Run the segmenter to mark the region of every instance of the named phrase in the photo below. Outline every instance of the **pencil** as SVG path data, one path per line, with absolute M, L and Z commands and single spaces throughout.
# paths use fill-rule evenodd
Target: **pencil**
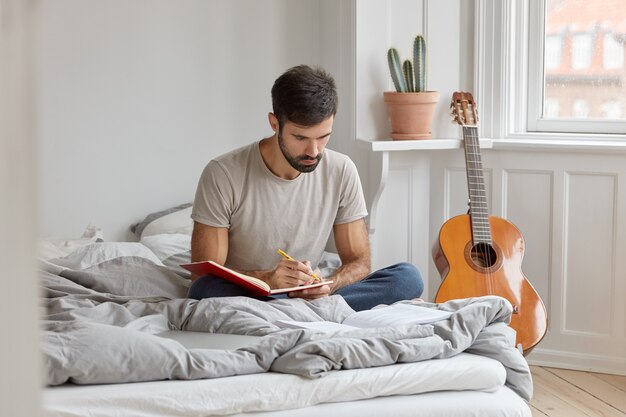
M 291 260 L 296 260 L 289 255 L 285 252 L 280 249 L 278 249 L 277 252 L 286 259 Z M 309 275 L 314 278 L 316 281 L 321 282 L 321 279 L 314 274 L 312 273 Z

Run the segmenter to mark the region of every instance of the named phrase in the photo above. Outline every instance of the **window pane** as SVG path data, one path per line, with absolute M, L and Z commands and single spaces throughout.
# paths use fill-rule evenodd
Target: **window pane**
M 626 33 L 626 5 L 623 0 L 546 0 L 546 20 L 545 25 L 543 118 L 562 119 L 603 119 L 626 120 L 626 115 L 622 110 L 626 107 L 626 68 L 624 64 Z
M 544 117 L 549 118 L 557 118 L 559 115 L 559 104 L 558 100 L 548 98 L 545 100 L 544 113 Z
M 608 101 L 603 103 L 601 107 L 602 115 L 603 118 L 612 119 L 618 119 L 622 118 L 623 103 L 618 101 Z
M 546 68 L 550 69 L 554 69 L 559 67 L 561 62 L 561 54 L 562 40 L 561 36 L 555 35 L 546 36 L 545 52 L 545 64 Z
M 590 35 L 586 33 L 580 34 L 574 34 L 572 37 L 572 69 L 586 69 L 590 66 L 591 62 L 592 44 Z
M 624 67 L 624 47 L 621 36 L 613 32 L 604 34 L 603 51 L 603 61 L 605 69 L 619 69 Z
M 575 99 L 573 103 L 573 109 L 572 113 L 573 117 L 578 118 L 587 118 L 589 114 L 589 105 L 587 101 L 583 99 Z

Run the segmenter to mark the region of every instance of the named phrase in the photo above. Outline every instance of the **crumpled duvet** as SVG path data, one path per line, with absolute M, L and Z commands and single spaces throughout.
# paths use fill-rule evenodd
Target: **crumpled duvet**
M 363 329 L 325 333 L 308 330 L 282 329 L 273 323 L 277 320 L 316 321 L 323 320 L 339 322 L 354 312 L 339 295 L 310 302 L 298 299 L 283 299 L 267 302 L 244 297 L 234 297 L 197 300 L 177 298 L 184 289 L 176 289 L 174 296 L 163 289 L 184 285 L 172 271 L 136 257 L 121 257 L 83 269 L 46 264 L 41 273 L 43 316 L 43 352 L 47 385 L 57 385 L 69 382 L 80 384 L 118 383 L 172 379 L 214 378 L 271 371 L 294 374 L 309 378 L 318 378 L 333 370 L 363 368 L 449 357 L 464 351 L 489 357 L 501 361 L 507 372 L 506 384 L 527 401 L 532 397 L 532 383 L 529 368 L 523 356 L 514 346 L 515 333 L 508 325 L 512 311 L 510 303 L 501 297 L 483 297 L 452 301 L 442 304 L 423 303 L 422 305 L 454 312 L 450 319 L 429 325 Z M 170 329 L 263 336 L 256 344 L 235 350 L 187 349 L 176 341 L 159 337 L 154 334 Z

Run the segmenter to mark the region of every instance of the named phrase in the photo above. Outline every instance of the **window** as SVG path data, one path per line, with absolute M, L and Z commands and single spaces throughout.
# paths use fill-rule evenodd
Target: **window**
M 477 0 L 477 96 L 482 109 L 482 132 L 495 138 L 536 138 L 589 139 L 591 134 L 595 138 L 626 140 L 626 8 L 623 0 L 503 0 L 495 1 Z
M 546 118 L 557 118 L 559 115 L 559 101 L 556 99 L 551 98 L 547 98 L 545 101 L 544 114 Z
M 623 103 L 614 99 L 613 101 L 608 101 L 604 102 L 601 106 L 602 117 L 606 119 L 618 119 L 622 118 L 623 114 Z
M 546 37 L 546 44 L 545 63 L 546 69 L 553 69 L 558 68 L 561 64 L 562 40 L 560 36 L 556 35 L 550 35 Z
M 614 0 L 542 0 L 529 2 L 529 30 L 537 30 L 541 35 L 534 40 L 542 54 L 529 61 L 529 78 L 534 79 L 533 86 L 541 93 L 529 98 L 527 131 L 550 132 L 626 133 L 626 119 L 620 110 L 626 102 L 626 73 L 623 63 L 626 20 L 626 7 L 611 7 Z M 557 34 L 563 37 L 563 65 L 553 66 L 553 39 Z M 563 110 L 555 117 L 552 101 L 559 101 Z M 528 47 L 533 47 L 532 40 Z
M 591 35 L 586 33 L 581 34 L 573 34 L 572 39 L 571 55 L 572 57 L 572 69 L 588 69 L 591 63 L 592 42 Z
M 588 100 L 580 99 L 576 99 L 573 103 L 572 112 L 572 116 L 575 118 L 587 118 L 589 115 L 589 105 L 587 101 Z
M 603 48 L 603 67 L 608 70 L 615 69 L 623 69 L 624 63 L 624 47 L 623 34 L 622 36 L 612 33 L 607 33 L 604 35 Z

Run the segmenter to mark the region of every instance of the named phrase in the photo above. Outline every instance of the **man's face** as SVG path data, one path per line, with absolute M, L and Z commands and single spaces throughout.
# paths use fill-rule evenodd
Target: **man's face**
M 282 131 L 277 132 L 279 146 L 285 158 L 292 167 L 298 171 L 304 173 L 312 172 L 318 165 L 323 155 L 323 151 L 330 138 L 334 117 L 333 115 L 318 124 L 313 126 L 303 127 L 287 121 L 282 127 Z

